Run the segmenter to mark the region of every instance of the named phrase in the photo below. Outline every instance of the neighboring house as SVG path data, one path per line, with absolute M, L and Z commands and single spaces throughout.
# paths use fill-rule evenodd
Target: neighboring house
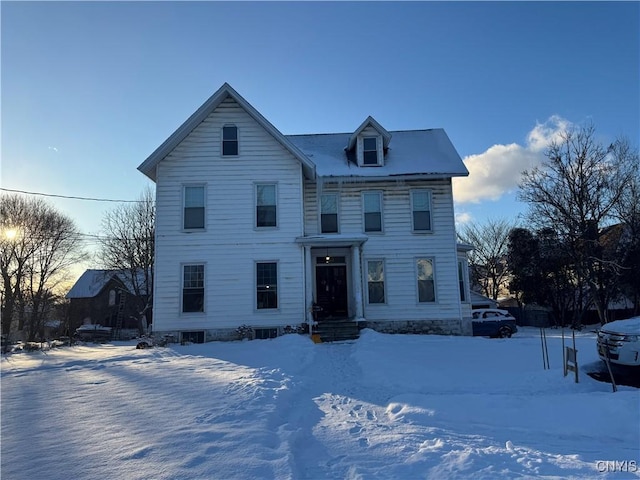
M 471 298 L 472 309 L 493 309 L 498 308 L 498 302 L 494 300 L 475 291 L 470 292 Z
M 469 175 L 461 159 L 443 129 L 389 132 L 370 116 L 351 133 L 296 135 L 284 135 L 226 83 L 137 168 L 156 183 L 156 235 L 154 311 L 154 332 L 196 341 L 235 337 L 238 326 L 251 326 L 258 336 L 280 334 L 288 327 L 347 319 L 380 331 L 458 334 L 470 332 L 470 312 L 466 251 L 456 245 L 451 177 Z
M 138 331 L 141 327 L 139 317 L 141 301 L 135 295 L 126 275 L 119 271 L 113 270 L 95 270 L 91 269 L 85 271 L 68 292 L 66 298 L 70 300 L 69 311 L 69 329 L 72 334 L 75 329 L 84 324 L 100 325 L 112 328 L 115 337 L 126 336 Z

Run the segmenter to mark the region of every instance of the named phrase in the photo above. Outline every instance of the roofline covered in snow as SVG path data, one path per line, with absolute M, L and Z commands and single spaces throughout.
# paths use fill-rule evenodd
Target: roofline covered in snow
M 382 182 L 387 181 L 400 181 L 423 180 L 435 180 L 448 179 L 452 177 L 464 177 L 469 175 L 467 173 L 455 172 L 453 173 L 439 172 L 437 173 L 415 173 L 387 174 L 378 176 L 370 175 L 318 175 L 318 178 L 326 182 L 354 182 L 354 183 L 366 181 Z

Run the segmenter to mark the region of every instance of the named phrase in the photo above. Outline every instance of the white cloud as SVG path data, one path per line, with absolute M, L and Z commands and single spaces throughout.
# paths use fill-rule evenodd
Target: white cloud
M 58 151 L 57 147 L 53 146 L 49 146 L 48 149 L 50 150 L 54 150 L 52 151 L 58 152 Z
M 565 119 L 557 115 L 553 115 L 543 124 L 537 123 L 533 129 L 527 136 L 527 141 L 528 149 L 537 152 L 543 152 L 552 141 L 561 141 L 561 135 L 572 127 L 572 123 Z
M 543 160 L 546 147 L 553 141 L 559 139 L 562 132 L 571 127 L 572 123 L 554 114 L 544 123 L 539 123 L 527 134 L 525 146 L 514 143 L 503 145 L 494 145 L 483 153 L 467 156 L 463 160 L 469 172 L 469 177 L 453 179 L 454 199 L 457 203 L 478 203 L 485 200 L 499 200 L 503 194 L 513 191 L 517 187 L 522 171 L 530 169 L 536 166 Z
M 455 216 L 455 221 L 456 225 L 463 225 L 472 221 L 473 219 L 472 215 L 470 213 L 466 212 L 462 212 L 460 213 L 456 213 Z

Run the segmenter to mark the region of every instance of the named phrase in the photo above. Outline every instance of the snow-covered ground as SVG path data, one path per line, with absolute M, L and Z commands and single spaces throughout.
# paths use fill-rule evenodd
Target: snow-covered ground
M 511 339 L 433 336 L 383 335 L 366 329 L 356 342 L 315 345 L 307 337 L 294 334 L 271 340 L 217 343 L 136 350 L 132 342 L 72 347 L 3 356 L 1 363 L 1 479 L 361 479 L 468 478 L 472 479 L 555 478 L 640 478 L 640 390 L 623 386 L 614 394 L 609 384 L 597 382 L 583 372 L 598 361 L 593 333 L 582 333 L 577 337 L 580 383 L 563 376 L 560 330 L 546 330 L 551 370 L 543 369 L 539 330 L 524 328 Z

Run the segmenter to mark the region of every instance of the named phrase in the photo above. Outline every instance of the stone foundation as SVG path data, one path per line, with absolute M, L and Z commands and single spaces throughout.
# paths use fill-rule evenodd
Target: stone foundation
M 244 336 L 239 333 L 237 328 L 202 329 L 198 329 L 179 331 L 153 331 L 153 337 L 157 340 L 167 339 L 171 343 L 181 343 L 188 332 L 204 332 L 204 343 L 214 341 L 234 341 L 241 340 L 245 338 L 250 339 L 256 338 L 256 334 L 255 330 L 276 330 L 276 337 L 281 335 L 292 332 L 286 331 L 284 326 L 265 327 L 261 326 L 255 327 L 251 330 L 246 332 Z
M 380 333 L 401 334 L 423 334 L 446 335 L 472 335 L 470 319 L 456 320 L 435 320 L 377 321 L 369 321 L 365 320 L 357 322 L 359 328 L 370 328 Z M 261 327 L 253 327 L 253 331 L 248 333 L 243 337 L 236 328 L 228 328 L 180 331 L 154 331 L 153 336 L 158 340 L 166 338 L 173 343 L 180 343 L 183 339 L 183 333 L 194 332 L 204 332 L 204 342 L 219 341 L 236 341 L 245 338 L 252 339 L 256 338 L 255 329 L 267 330 L 272 329 L 276 330 L 276 337 L 288 333 L 293 333 L 285 326 Z
M 396 321 L 366 321 L 363 327 L 372 329 L 381 333 L 406 334 L 425 334 L 448 335 L 465 335 L 464 330 L 460 320 L 418 320 Z

